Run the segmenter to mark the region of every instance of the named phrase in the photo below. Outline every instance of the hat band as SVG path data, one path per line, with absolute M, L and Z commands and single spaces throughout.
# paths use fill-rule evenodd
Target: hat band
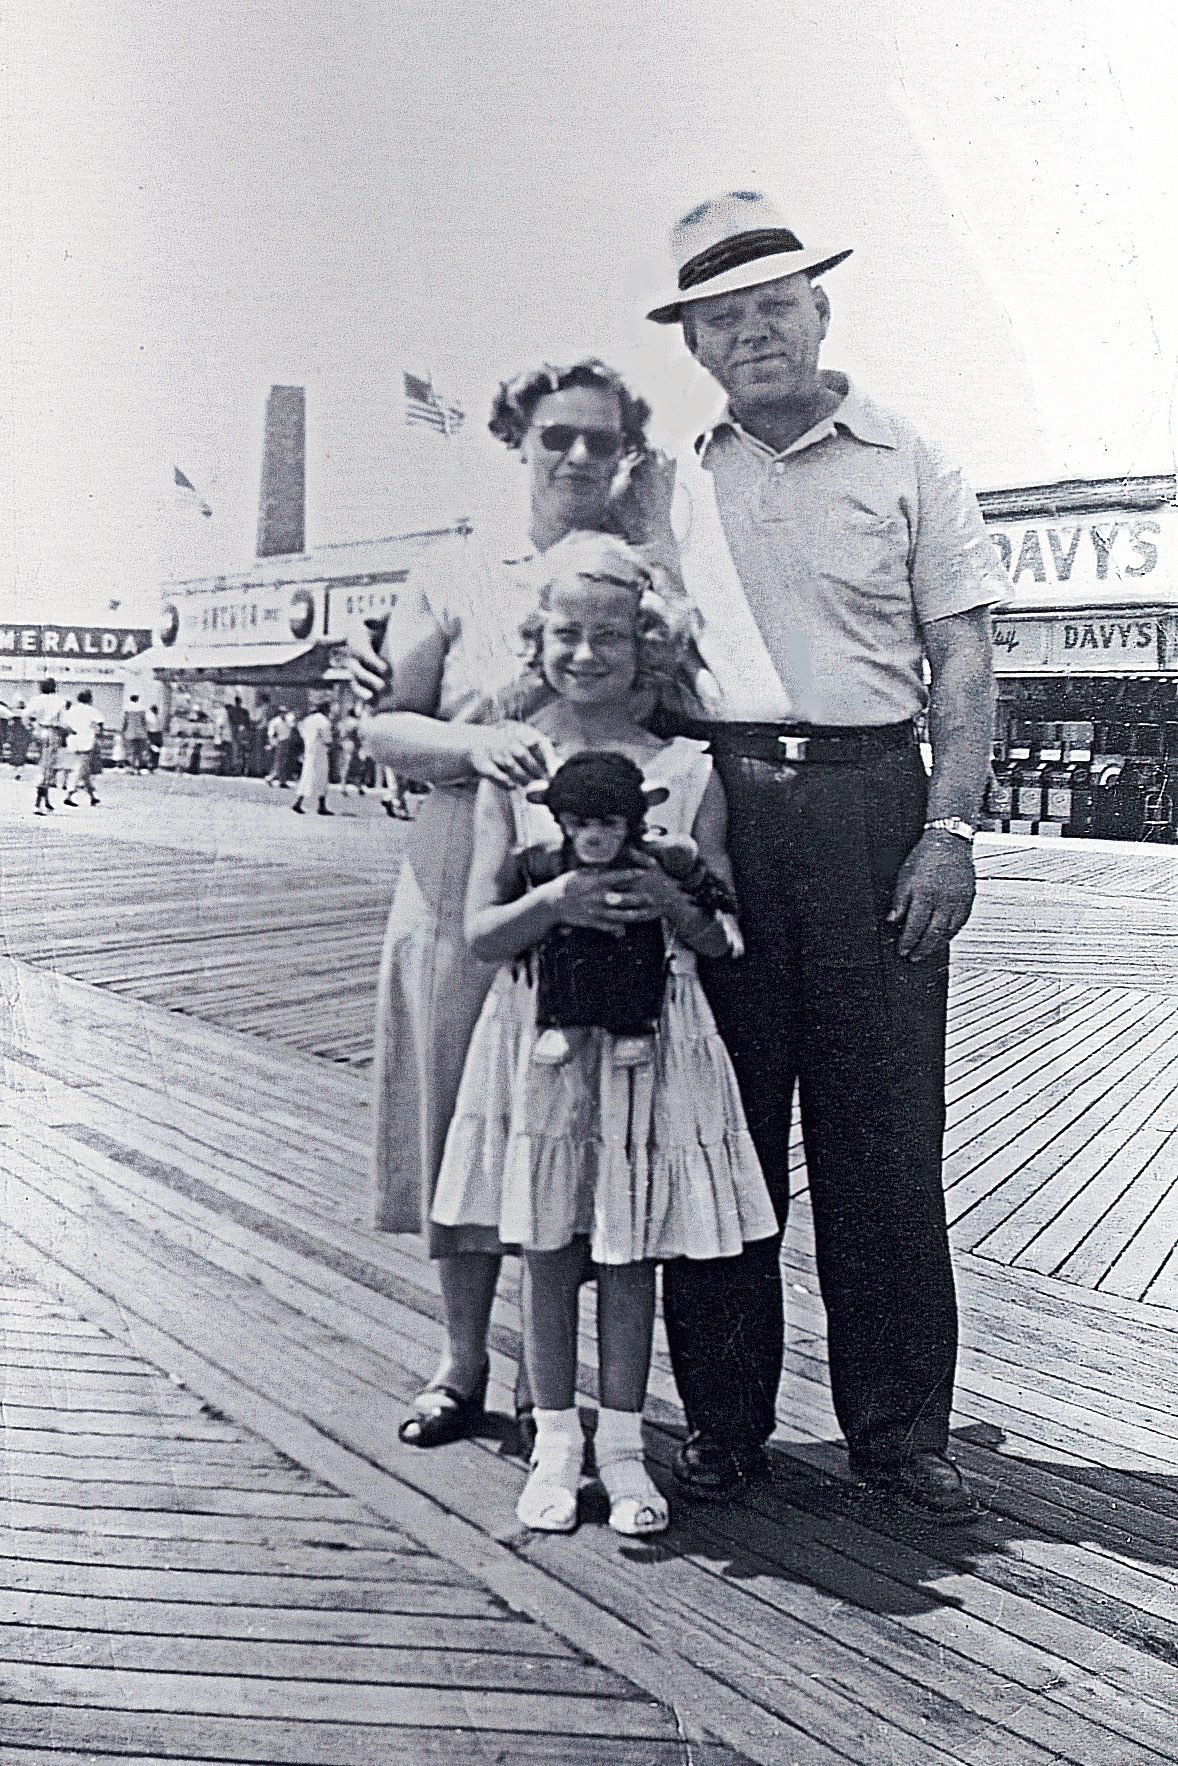
M 800 252 L 805 248 L 789 229 L 762 229 L 742 233 L 711 246 L 685 262 L 678 274 L 678 289 L 684 292 L 743 264 L 783 252 Z

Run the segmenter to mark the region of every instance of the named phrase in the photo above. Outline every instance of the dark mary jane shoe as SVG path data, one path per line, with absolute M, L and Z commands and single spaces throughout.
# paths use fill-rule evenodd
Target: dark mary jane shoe
M 437 1447 L 470 1436 L 485 1414 L 485 1402 L 490 1370 L 488 1359 L 472 1393 L 464 1395 L 445 1385 L 431 1385 L 418 1394 L 414 1401 L 416 1408 L 400 1425 L 398 1435 L 401 1442 L 421 1448 Z

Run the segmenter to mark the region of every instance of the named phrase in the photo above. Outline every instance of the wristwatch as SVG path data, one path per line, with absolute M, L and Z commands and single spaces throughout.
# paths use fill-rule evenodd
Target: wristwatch
M 935 831 L 948 834 L 964 841 L 972 846 L 976 832 L 970 822 L 956 815 L 931 819 L 924 824 L 924 832 Z

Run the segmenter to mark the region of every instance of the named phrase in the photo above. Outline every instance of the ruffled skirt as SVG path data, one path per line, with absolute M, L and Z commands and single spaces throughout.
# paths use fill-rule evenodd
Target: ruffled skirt
M 688 952 L 676 952 L 649 1065 L 619 1068 L 612 1059 L 614 1038 L 599 1029 L 586 1032 L 568 1063 L 556 1067 L 534 1064 L 535 990 L 523 963 L 499 971 L 476 1024 L 446 1142 L 431 1214 L 437 1226 L 495 1228 L 502 1243 L 538 1250 L 558 1250 L 580 1234 L 588 1237 L 594 1262 L 612 1264 L 683 1257 L 706 1259 L 738 1255 L 746 1242 L 776 1233 L 777 1222 L 744 1115 L 732 1067 Z

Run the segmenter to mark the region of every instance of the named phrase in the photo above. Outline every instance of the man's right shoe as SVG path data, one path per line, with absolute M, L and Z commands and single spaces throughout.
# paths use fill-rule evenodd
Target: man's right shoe
M 743 1485 L 768 1476 L 769 1464 L 764 1445 L 754 1442 L 731 1442 L 718 1435 L 700 1429 L 692 1432 L 677 1451 L 672 1462 L 672 1470 L 678 1489 L 690 1500 L 704 1501 L 717 1499 Z
M 895 1465 L 860 1466 L 852 1459 L 852 1471 L 871 1487 L 899 1497 L 942 1523 L 959 1524 L 976 1520 L 983 1513 L 980 1503 L 954 1461 L 946 1453 L 933 1450 L 920 1450 Z

